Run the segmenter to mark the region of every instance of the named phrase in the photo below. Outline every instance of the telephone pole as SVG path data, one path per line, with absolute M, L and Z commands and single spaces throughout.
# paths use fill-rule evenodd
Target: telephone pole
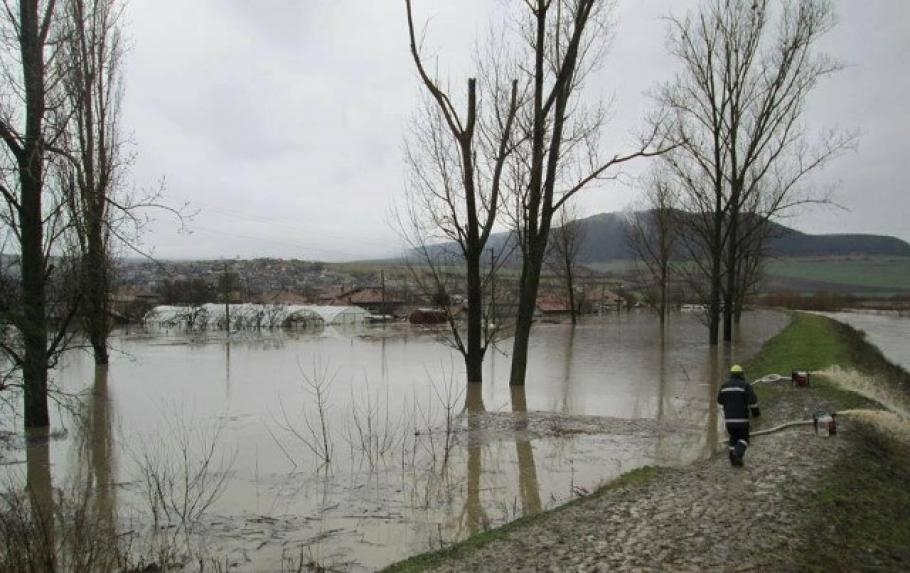
M 229 335 L 230 331 L 230 287 L 227 263 L 223 263 L 223 293 L 225 308 L 225 330 Z
M 386 313 L 386 294 L 385 285 L 384 270 L 380 270 L 380 277 L 381 299 L 381 313 L 383 316 L 388 313 Z
M 493 247 L 489 249 L 491 255 L 490 266 L 491 299 L 490 306 L 490 314 L 492 322 L 495 324 L 496 311 L 495 302 L 495 251 Z

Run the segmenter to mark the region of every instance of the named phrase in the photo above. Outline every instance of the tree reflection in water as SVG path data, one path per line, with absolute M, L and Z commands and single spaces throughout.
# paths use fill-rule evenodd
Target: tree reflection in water
M 541 511 L 541 505 L 537 475 L 532 446 L 527 431 L 528 424 L 526 394 L 524 386 L 510 386 L 511 393 L 512 411 L 516 414 L 515 421 L 515 440 L 519 470 L 519 489 L 523 515 L 529 515 Z
M 114 457 L 113 420 L 109 387 L 108 370 L 107 366 L 96 366 L 93 386 L 87 406 L 87 424 L 83 425 L 82 441 L 83 449 L 87 455 L 87 465 L 90 469 L 89 480 L 86 484 L 86 489 L 92 492 L 96 517 L 100 525 L 110 531 L 116 531 L 117 516 L 116 509 L 116 493 L 114 487 Z
M 481 496 L 481 484 L 483 445 L 483 439 L 481 435 L 481 416 L 485 411 L 481 384 L 467 383 L 465 411 L 467 418 L 467 489 L 464 508 L 460 522 L 469 536 L 489 527 L 489 519 L 486 514 Z
M 44 563 L 30 563 L 51 571 L 55 570 L 55 556 L 56 538 L 54 528 L 55 508 L 51 473 L 49 437 L 48 428 L 37 430 L 30 430 L 27 435 L 26 458 L 26 486 L 31 512 L 29 529 L 34 538 L 28 541 L 35 545 L 26 550 L 33 560 Z M 26 528 L 29 523 L 25 520 Z

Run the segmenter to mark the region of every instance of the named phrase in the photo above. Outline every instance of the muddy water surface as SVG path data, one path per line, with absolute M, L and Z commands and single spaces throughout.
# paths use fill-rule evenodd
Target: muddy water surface
M 761 312 L 745 315 L 736 348 L 726 353 L 708 350 L 705 329 L 694 314 L 676 316 L 662 335 L 654 316 L 644 313 L 620 314 L 579 324 L 540 324 L 533 333 L 526 388 L 508 388 L 510 339 L 487 356 L 484 387 L 464 390 L 461 360 L 432 333 L 401 326 L 299 332 L 217 335 L 200 338 L 172 332 L 118 332 L 114 344 L 117 351 L 108 370 L 96 372 L 87 353 L 71 352 L 56 375 L 57 384 L 71 393 L 84 392 L 73 415 L 60 411 L 53 428 L 67 431 L 56 439 L 11 452 L 24 463 L 4 466 L 2 472 L 42 490 L 63 489 L 73 482 L 90 483 L 99 508 L 122 534 L 141 535 L 150 522 L 144 500 L 149 490 L 140 462 L 175 463 L 185 442 L 191 452 L 217 433 L 216 451 L 205 486 L 224 478 L 224 492 L 202 516 L 197 532 L 207 553 L 224 556 L 242 570 L 276 570 L 283 556 L 303 554 L 305 559 L 347 570 L 371 570 L 410 555 L 449 544 L 478 531 L 559 504 L 629 470 L 648 464 L 683 464 L 715 449 L 719 425 L 713 397 L 720 369 L 755 352 L 763 342 L 787 323 L 783 314 Z M 313 389 L 304 378 L 326 379 L 324 417 L 320 418 Z M 327 442 L 331 451 L 329 464 L 314 454 Z
M 910 314 L 891 311 L 872 311 L 868 312 L 853 312 L 819 313 L 849 325 L 866 333 L 869 341 L 880 349 L 887 359 L 905 369 L 910 370 Z

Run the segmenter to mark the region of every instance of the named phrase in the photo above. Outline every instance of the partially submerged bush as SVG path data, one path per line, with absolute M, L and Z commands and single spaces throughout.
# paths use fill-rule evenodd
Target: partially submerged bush
M 98 510 L 87 490 L 45 496 L 32 489 L 18 489 L 11 485 L 0 497 L 0 571 L 27 571 L 45 573 L 64 573 L 105 572 L 119 570 L 124 564 L 114 523 Z

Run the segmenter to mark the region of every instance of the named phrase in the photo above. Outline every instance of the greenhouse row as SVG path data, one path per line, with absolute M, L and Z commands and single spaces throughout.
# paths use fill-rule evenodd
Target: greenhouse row
M 262 304 L 245 303 L 228 305 L 230 325 L 226 325 L 226 305 L 222 304 L 208 303 L 207 304 L 187 306 L 156 306 L 147 313 L 143 319 L 146 324 L 154 326 L 180 327 L 192 330 L 221 329 L 240 330 L 238 329 L 301 327 L 320 325 L 343 325 L 360 324 L 366 321 L 369 314 L 366 310 L 355 306 L 328 306 L 306 305 Z

